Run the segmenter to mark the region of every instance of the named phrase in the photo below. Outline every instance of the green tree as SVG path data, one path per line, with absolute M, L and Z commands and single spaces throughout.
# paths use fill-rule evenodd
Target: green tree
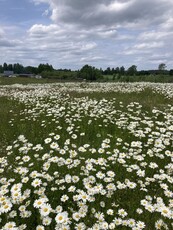
M 132 66 L 128 68 L 127 73 L 127 74 L 131 76 L 135 76 L 137 72 L 137 66 L 136 65 L 132 65 Z
M 120 68 L 118 67 L 116 67 L 115 72 L 117 74 L 121 73 L 120 72 Z
M 4 71 L 8 70 L 8 66 L 7 63 L 4 63 L 3 65 L 3 69 Z
M 160 63 L 158 67 L 158 70 L 162 71 L 166 70 L 166 64 L 164 63 Z
M 11 64 L 8 65 L 8 70 L 13 71 L 13 65 Z
M 51 64 L 50 66 L 48 63 L 44 64 L 39 64 L 38 69 L 38 73 L 40 73 L 44 71 L 53 71 L 54 70 Z
M 3 73 L 3 67 L 4 66 L 0 65 L 0 73 Z
M 37 74 L 38 72 L 37 67 L 30 66 L 26 66 L 25 69 L 25 73 Z
M 20 63 L 15 63 L 13 66 L 14 73 L 19 74 L 20 74 L 24 72 L 24 68 L 23 65 L 19 64 Z
M 121 66 L 119 70 L 120 76 L 126 75 L 125 74 L 125 70 L 124 66 Z
M 96 68 L 89 65 L 84 65 L 79 72 L 79 76 L 84 79 L 93 81 L 101 77 L 102 76 L 100 70 Z
M 169 74 L 171 76 L 173 76 L 173 69 L 170 69 Z
M 158 67 L 158 73 L 162 75 L 167 74 L 166 65 L 165 63 L 160 63 Z

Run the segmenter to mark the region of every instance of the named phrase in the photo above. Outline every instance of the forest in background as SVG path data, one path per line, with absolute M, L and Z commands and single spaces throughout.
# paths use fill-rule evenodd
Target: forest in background
M 55 69 L 52 65 L 47 63 L 45 64 L 40 64 L 36 67 L 32 66 L 24 66 L 18 63 L 10 64 L 5 63 L 0 66 L 0 72 L 1 76 L 6 76 L 4 72 L 12 71 L 14 76 L 27 77 L 30 75 L 40 75 L 42 78 L 60 80 L 75 80 L 98 81 L 107 81 L 130 82 L 142 81 L 161 82 L 173 82 L 173 69 L 167 70 L 165 63 L 160 63 L 157 69 L 145 70 L 138 70 L 136 65 L 133 65 L 126 69 L 124 66 L 112 68 L 108 67 L 104 70 L 101 68 L 99 69 L 93 66 L 86 64 L 82 68 L 78 70 L 64 69 Z

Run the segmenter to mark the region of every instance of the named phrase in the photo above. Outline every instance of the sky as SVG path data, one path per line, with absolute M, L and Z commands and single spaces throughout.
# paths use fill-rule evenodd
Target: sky
M 31 65 L 36 67 L 41 63 L 47 63 L 52 64 L 54 68 L 79 69 L 86 64 L 105 69 L 108 67 L 114 68 L 123 66 L 127 69 L 132 65 L 136 65 L 138 70 L 157 69 L 160 63 L 165 63 L 168 69 L 173 69 L 173 0 L 0 0 L 0 64 L 6 63 L 8 64 L 19 63 L 25 66 Z

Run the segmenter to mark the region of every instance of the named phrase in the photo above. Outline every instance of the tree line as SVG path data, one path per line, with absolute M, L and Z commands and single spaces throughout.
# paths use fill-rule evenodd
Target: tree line
M 99 69 L 87 64 L 83 66 L 80 70 L 76 70 L 76 71 L 69 69 L 54 69 L 53 66 L 47 63 L 45 64 L 40 64 L 36 67 L 31 66 L 27 66 L 25 67 L 19 63 L 11 64 L 4 63 L 3 65 L 0 65 L 0 73 L 4 73 L 4 71 L 13 71 L 15 75 L 16 74 L 35 74 L 35 75 L 39 74 L 44 78 L 68 79 L 83 79 L 91 81 L 99 80 L 103 80 L 106 79 L 105 76 L 108 78 L 108 76 L 112 76 L 112 80 L 118 80 L 130 81 L 130 77 L 150 76 L 164 75 L 165 76 L 173 76 L 173 69 L 167 70 L 166 68 L 166 64 L 164 63 L 160 63 L 157 69 L 147 70 L 137 70 L 137 66 L 133 65 L 126 69 L 125 68 L 124 66 L 112 68 L 108 66 L 105 70 Z
M 137 70 L 137 66 L 135 65 L 130 66 L 127 70 L 124 67 L 124 66 L 113 68 L 108 67 L 106 70 L 102 71 L 103 74 L 107 75 L 111 75 L 115 74 L 120 75 L 127 75 L 131 76 L 138 75 L 153 75 L 151 74 L 156 75 L 162 74 L 169 75 L 173 75 L 173 69 L 167 70 L 166 69 L 166 64 L 164 63 L 160 63 L 158 67 L 158 69 L 144 70 L 137 71 L 139 70 Z
M 39 74 L 44 71 L 52 71 L 54 70 L 53 66 L 48 64 L 49 63 L 43 64 L 39 64 L 38 67 L 28 66 L 24 67 L 24 66 L 18 63 L 12 64 L 3 63 L 5 64 L 1 65 L 0 66 L 0 73 L 3 73 L 5 71 L 13 71 L 15 75 L 16 74 L 23 74 L 21 73 L 26 74 L 28 73 L 33 74 Z

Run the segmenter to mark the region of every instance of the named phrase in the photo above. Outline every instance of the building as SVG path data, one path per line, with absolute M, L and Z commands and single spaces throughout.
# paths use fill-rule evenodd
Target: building
M 3 76 L 5 76 L 9 77 L 9 76 L 14 74 L 14 71 L 12 71 L 6 70 L 8 71 L 4 71 Z

